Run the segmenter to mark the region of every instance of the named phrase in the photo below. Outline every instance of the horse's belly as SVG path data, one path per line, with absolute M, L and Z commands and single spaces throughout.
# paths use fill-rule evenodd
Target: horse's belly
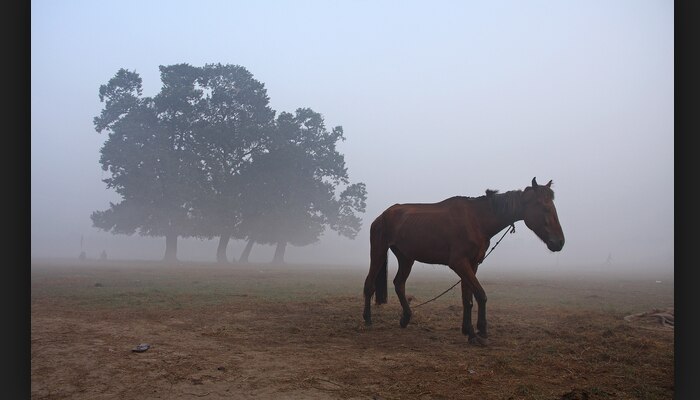
M 444 258 L 440 257 L 441 258 L 433 257 L 428 257 L 424 258 L 420 257 L 421 258 L 416 258 L 416 261 L 427 264 L 449 265 L 449 262 L 447 257 Z
M 448 265 L 450 257 L 449 247 L 446 242 L 437 240 L 430 240 L 425 238 L 422 240 L 413 240 L 407 241 L 400 246 L 398 246 L 400 251 L 405 255 L 410 258 L 423 263 L 432 264 L 441 264 Z

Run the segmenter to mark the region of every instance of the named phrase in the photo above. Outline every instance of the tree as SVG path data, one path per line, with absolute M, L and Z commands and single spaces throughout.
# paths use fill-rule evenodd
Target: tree
M 94 211 L 91 216 L 94 226 L 116 234 L 164 236 L 166 240 L 165 261 L 177 260 L 177 237 L 220 238 L 217 253 L 218 262 L 227 262 L 226 249 L 230 237 L 247 238 L 249 242 L 241 260 L 246 261 L 253 243 L 277 244 L 274 262 L 282 262 L 287 244 L 303 246 L 316 242 L 327 227 L 353 239 L 362 224 L 357 214 L 365 210 L 366 189 L 363 183 L 350 184 L 343 156 L 336 149 L 336 142 L 344 139 L 341 126 L 326 130 L 322 116 L 310 109 L 298 109 L 295 114 L 281 113 L 276 119 L 263 84 L 258 81 L 243 67 L 234 65 L 208 64 L 200 68 L 184 64 L 160 66 L 162 88 L 155 97 L 143 97 L 141 77 L 134 72 L 122 69 L 99 90 L 100 101 L 106 103 L 100 115 L 94 118 L 96 132 L 108 132 L 108 137 L 100 152 L 101 167 L 112 175 L 103 181 L 123 198 L 105 211 Z
M 264 152 L 253 155 L 252 161 L 242 172 L 245 182 L 245 189 L 242 194 L 243 214 L 240 229 L 248 237 L 248 243 L 239 260 L 246 262 L 254 243 L 271 244 L 277 245 L 272 263 L 283 263 L 287 244 L 303 246 L 317 242 L 327 227 L 349 238 L 354 238 L 361 228 L 361 219 L 356 215 L 365 211 L 366 191 L 364 183 L 350 184 L 344 158 L 336 149 L 336 142 L 344 140 L 342 127 L 338 126 L 328 132 L 322 115 L 308 108 L 298 108 L 294 114 L 283 112 L 275 119 L 274 133 L 269 136 L 269 142 Z M 340 193 L 335 194 L 342 186 L 346 186 Z
M 198 121 L 196 99 L 202 92 L 194 86 L 198 75 L 196 69 L 186 64 L 159 67 L 163 86 L 156 98 L 142 97 L 142 80 L 138 74 L 121 68 L 108 83 L 100 87 L 99 93 L 100 101 L 106 103 L 100 115 L 93 120 L 97 132 L 108 131 L 108 138 L 100 151 L 102 169 L 111 173 L 111 177 L 103 180 L 109 188 L 113 189 L 123 198 L 119 204 L 110 203 L 110 209 L 92 212 L 91 218 L 95 227 L 117 234 L 132 234 L 136 232 L 148 236 L 162 236 L 166 237 L 165 261 L 177 260 L 177 236 L 190 236 L 194 234 L 193 202 L 204 179 L 195 148 L 195 136 L 192 132 Z
M 193 236 L 210 239 L 218 235 L 217 261 L 226 262 L 226 247 L 231 236 L 238 237 L 237 227 L 240 222 L 240 172 L 244 165 L 251 162 L 253 154 L 262 150 L 274 119 L 274 111 L 268 106 L 269 100 L 263 84 L 253 78 L 250 72 L 238 65 L 208 64 L 201 68 L 183 64 L 160 66 L 162 89 L 154 98 L 141 98 L 141 80 L 138 74 L 121 69 L 108 84 L 100 87 L 100 100 L 106 103 L 101 115 L 95 118 L 95 130 L 111 132 L 102 150 L 102 169 L 112 171 L 112 177 L 104 181 L 124 198 L 118 205 L 111 204 L 110 209 L 93 213 L 93 224 L 102 229 L 116 233 L 132 234 L 136 232 L 145 235 L 166 237 L 166 260 L 176 260 L 177 236 Z
M 245 165 L 250 163 L 254 154 L 263 151 L 266 139 L 274 119 L 274 111 L 268 106 L 269 100 L 263 84 L 253 78 L 252 74 L 243 67 L 235 65 L 207 64 L 202 68 L 199 85 L 206 95 L 199 100 L 201 107 L 201 127 L 198 132 L 199 141 L 197 151 L 200 157 L 207 184 L 202 189 L 195 205 L 199 218 L 198 231 L 200 236 L 211 237 L 218 236 L 217 261 L 221 263 L 227 263 L 226 250 L 230 237 L 239 237 L 238 228 L 241 218 L 240 202 L 242 183 L 240 174 Z

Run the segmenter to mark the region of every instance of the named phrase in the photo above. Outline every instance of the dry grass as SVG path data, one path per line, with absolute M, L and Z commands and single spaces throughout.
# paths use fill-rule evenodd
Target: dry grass
M 31 286 L 31 390 L 33 399 L 167 398 L 326 399 L 672 399 L 674 394 L 673 330 L 649 321 L 633 324 L 624 320 L 624 315 L 673 305 L 673 281 L 613 280 L 482 277 L 489 299 L 488 314 L 491 344 L 485 348 L 468 345 L 459 328 L 462 314 L 458 288 L 416 311 L 408 329 L 398 328 L 400 308 L 393 295 L 388 304 L 373 308 L 374 325 L 368 328 L 361 322 L 363 269 L 258 266 L 228 267 L 189 264 L 165 266 L 155 263 L 107 263 L 84 265 L 33 264 Z M 449 274 L 432 275 L 415 271 L 406 285 L 416 304 L 444 290 L 457 280 Z M 153 345 L 146 353 L 133 353 L 129 350 L 142 341 Z

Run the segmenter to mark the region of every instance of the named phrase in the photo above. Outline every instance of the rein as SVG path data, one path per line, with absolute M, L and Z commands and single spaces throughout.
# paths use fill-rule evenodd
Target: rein
M 494 245 L 484 257 L 478 265 L 480 265 L 496 247 L 503 239 L 508 232 L 513 233 L 515 232 L 515 228 L 514 223 L 510 225 L 511 230 L 506 230 L 502 236 Z M 448 292 L 463 280 L 460 280 L 453 285 L 449 288 L 433 298 L 417 305 L 413 307 L 414 309 L 433 301 L 442 296 Z

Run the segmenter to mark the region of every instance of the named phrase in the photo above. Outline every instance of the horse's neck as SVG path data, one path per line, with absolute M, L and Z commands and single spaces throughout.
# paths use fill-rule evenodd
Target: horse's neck
M 518 221 L 524 219 L 521 217 L 515 217 L 510 218 L 498 218 L 489 224 L 485 224 L 483 228 L 485 233 L 490 239 L 500 232 L 505 228 L 508 227 Z
M 489 232 L 489 237 L 493 237 L 494 236 L 500 232 L 505 228 L 510 226 L 516 222 L 523 219 L 524 218 L 513 218 L 506 221 L 496 225 L 496 228 L 492 231 L 494 232 Z
M 489 207 L 493 217 L 489 218 L 489 223 L 484 225 L 485 232 L 489 237 L 493 237 L 507 227 L 518 221 L 523 220 L 523 209 L 521 203 L 521 192 L 510 194 L 512 200 L 511 207 L 503 207 L 497 209 L 493 207 Z M 504 196 L 507 194 L 499 194 L 496 196 Z

